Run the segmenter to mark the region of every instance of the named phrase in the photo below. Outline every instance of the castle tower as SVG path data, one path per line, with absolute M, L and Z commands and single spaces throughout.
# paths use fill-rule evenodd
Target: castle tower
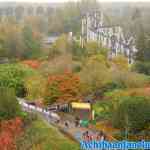
M 103 25 L 103 14 L 102 12 L 98 10 L 97 10 L 92 11 L 94 10 L 90 11 L 90 13 L 86 13 L 86 16 L 85 14 L 82 20 L 82 24 L 81 35 L 80 39 L 81 43 L 80 41 L 82 47 L 83 47 L 85 42 L 87 42 L 91 40 L 98 40 L 100 39 L 99 28 L 101 28 Z

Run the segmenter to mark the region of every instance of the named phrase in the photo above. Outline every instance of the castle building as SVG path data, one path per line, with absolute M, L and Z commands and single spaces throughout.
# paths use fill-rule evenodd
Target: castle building
M 135 39 L 131 36 L 127 38 L 125 38 L 123 31 L 123 30 L 120 25 L 108 26 L 104 25 L 104 17 L 103 12 L 99 11 L 100 10 L 97 10 L 86 13 L 82 19 L 82 25 L 81 38 L 81 42 L 82 48 L 86 42 L 92 41 L 96 41 L 104 47 L 110 49 L 109 56 L 109 58 L 112 58 L 118 55 L 119 54 L 123 55 L 128 58 L 129 65 L 130 63 L 131 65 L 134 61 L 134 55 L 137 50 L 135 44 Z

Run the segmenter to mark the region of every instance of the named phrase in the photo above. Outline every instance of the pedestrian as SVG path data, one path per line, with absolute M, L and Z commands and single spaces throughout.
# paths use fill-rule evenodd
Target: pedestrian
M 75 120 L 75 127 L 78 127 L 79 125 L 80 118 L 78 117 L 76 117 Z
M 103 138 L 103 131 L 99 131 L 99 133 L 97 135 L 97 141 L 103 140 L 104 136 Z
M 86 136 L 87 138 L 88 131 L 87 131 L 83 133 L 82 136 L 83 140 L 86 141 Z
M 103 133 L 103 139 L 104 141 L 107 140 L 107 137 L 105 133 Z
M 90 140 L 89 131 L 85 131 L 83 134 L 83 140 L 85 141 L 89 141 Z
M 79 122 L 79 126 L 80 128 L 82 124 L 82 120 L 80 118 Z
M 45 111 L 48 112 L 48 108 L 46 106 Z
M 101 140 L 102 141 L 106 140 L 106 135 L 103 131 L 102 133 Z
M 60 111 L 60 105 L 57 105 L 56 108 L 57 111 Z
M 67 121 L 65 121 L 65 127 L 68 128 L 69 128 L 69 122 Z

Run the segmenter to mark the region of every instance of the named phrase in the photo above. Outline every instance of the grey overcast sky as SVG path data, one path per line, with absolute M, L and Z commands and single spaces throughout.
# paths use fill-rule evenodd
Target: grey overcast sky
M 41 3 L 42 1 L 42 3 L 47 2 L 61 2 L 76 1 L 80 1 L 78 0 L 0 0 L 0 2 L 15 2 L 13 1 L 18 2 L 37 2 Z M 98 0 L 101 2 L 150 2 L 150 0 Z

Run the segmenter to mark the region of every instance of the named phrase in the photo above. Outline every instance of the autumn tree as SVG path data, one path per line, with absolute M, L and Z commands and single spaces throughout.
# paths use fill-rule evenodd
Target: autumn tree
M 26 96 L 28 99 L 33 101 L 42 99 L 44 96 L 46 88 L 46 81 L 43 76 L 39 75 L 35 75 L 37 76 L 32 76 L 25 79 L 25 84 L 26 92 L 27 92 Z
M 17 117 L 16 118 L 8 120 L 7 120 L 0 122 L 0 149 L 3 150 L 16 150 L 16 142 L 18 137 L 22 135 L 23 132 L 22 131 L 23 122 L 22 122 L 21 118 Z
M 42 37 L 40 33 L 35 30 L 29 26 L 25 25 L 21 25 L 11 21 L 3 21 L 0 26 L 0 57 L 5 57 L 11 59 L 20 59 L 37 57 L 41 54 L 43 54 L 41 51 L 41 41 Z
M 67 53 L 71 53 L 71 48 L 72 48 L 71 44 L 67 35 L 64 34 L 60 36 L 52 46 L 50 49 L 49 57 L 51 58 L 55 58 L 57 56 L 62 55 Z
M 1 57 L 14 58 L 18 58 L 22 57 L 22 56 L 24 52 L 24 42 L 22 38 L 22 32 L 21 34 L 22 29 L 21 26 L 20 26 L 16 24 L 10 24 L 10 22 L 2 22 L 0 26 L 0 49 L 1 53 L 0 55 Z
M 98 90 L 99 90 L 107 84 L 111 82 L 111 77 L 109 67 L 109 65 L 107 61 L 104 56 L 100 55 L 96 56 L 94 56 L 89 59 L 85 62 L 85 66 L 84 67 L 80 73 L 81 82 L 83 87 L 82 90 L 83 88 L 83 93 L 94 93 Z
M 117 55 L 119 56 L 114 57 L 111 62 L 112 62 L 112 67 L 116 68 L 114 69 L 123 70 L 127 70 L 125 71 L 129 70 L 129 68 L 128 59 L 121 55 Z
M 78 76 L 68 72 L 66 72 L 66 73 L 58 75 L 52 75 L 48 77 L 47 89 L 45 97 L 45 102 L 46 104 L 50 104 L 54 102 L 67 102 L 65 103 L 72 101 L 77 100 L 77 98 L 80 94 L 79 95 L 80 80 Z

